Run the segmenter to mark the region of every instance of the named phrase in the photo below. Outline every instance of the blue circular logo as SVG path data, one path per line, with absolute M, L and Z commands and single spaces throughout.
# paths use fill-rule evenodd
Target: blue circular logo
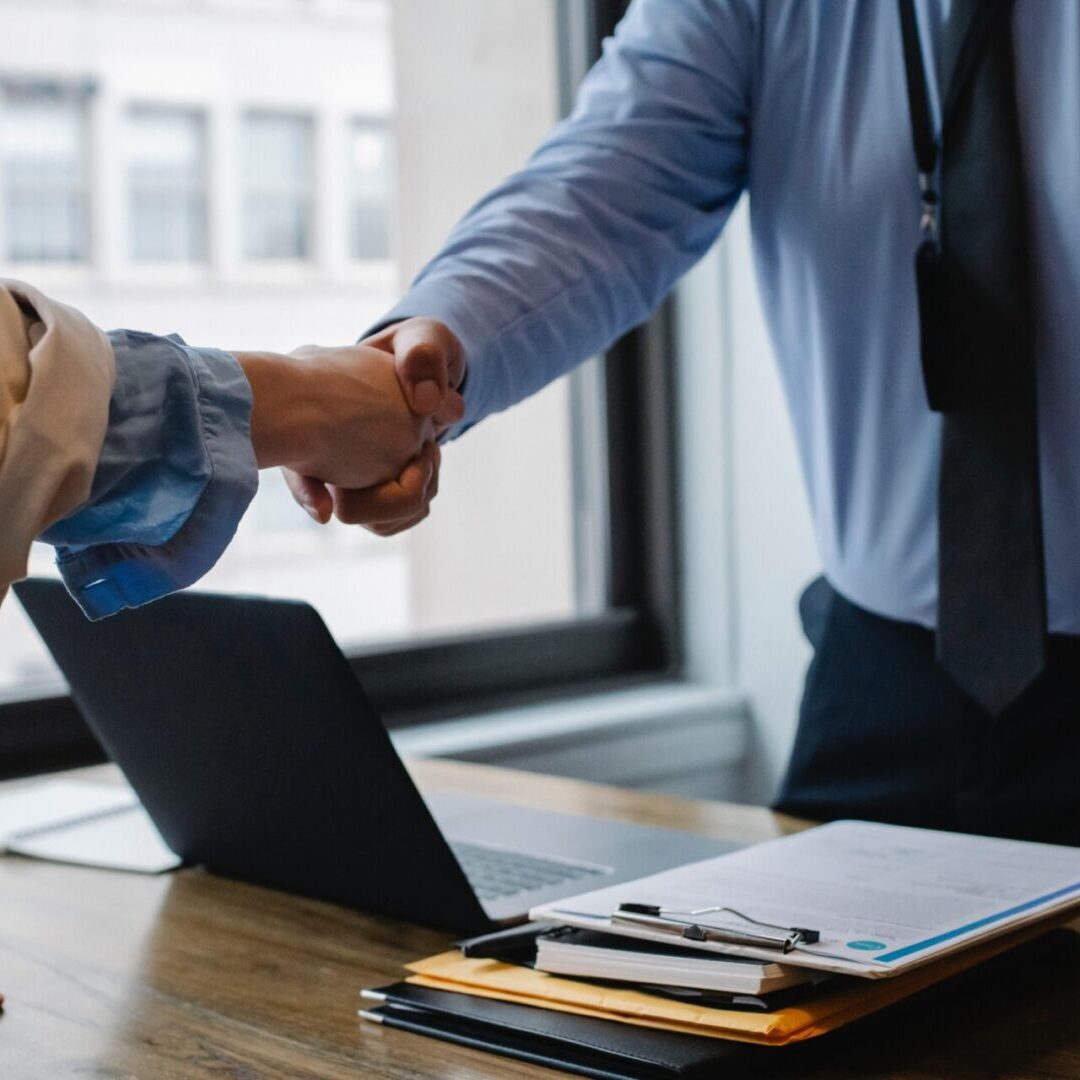
M 879 951 L 886 948 L 886 944 L 878 941 L 870 940 L 856 940 L 847 942 L 847 947 L 854 949 L 865 951 Z

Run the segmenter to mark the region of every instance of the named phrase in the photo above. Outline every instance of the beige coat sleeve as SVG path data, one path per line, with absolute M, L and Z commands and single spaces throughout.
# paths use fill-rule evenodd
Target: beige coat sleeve
M 0 279 L 0 602 L 11 583 L 25 576 L 30 543 L 44 530 L 87 500 L 106 431 L 116 367 L 112 347 L 103 333 L 75 309 L 51 300 L 26 283 Z

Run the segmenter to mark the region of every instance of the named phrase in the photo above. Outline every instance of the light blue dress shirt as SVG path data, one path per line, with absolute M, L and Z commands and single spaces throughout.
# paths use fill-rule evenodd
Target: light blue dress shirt
M 896 0 L 636 0 L 583 88 L 573 117 L 558 126 L 522 170 L 488 195 L 463 220 L 388 319 L 422 315 L 443 319 L 462 339 L 468 359 L 466 426 L 533 393 L 643 319 L 715 240 L 742 192 L 749 193 L 757 276 L 794 426 L 826 575 L 843 594 L 872 612 L 932 626 L 936 607 L 936 511 L 941 421 L 927 409 L 920 371 L 913 255 L 919 239 L 919 207 Z M 1051 629 L 1080 634 L 1080 119 L 1080 4 L 1074 0 L 1016 0 L 1014 28 L 1019 100 L 1037 277 L 1037 350 L 1042 483 Z M 936 66 L 949 0 L 921 0 L 919 7 L 931 70 Z
M 218 350 L 189 348 L 181 339 L 122 330 L 109 333 L 118 371 L 111 399 L 107 433 L 88 502 L 50 528 L 40 539 L 57 546 L 57 565 L 70 592 L 89 617 L 97 619 L 150 601 L 193 583 L 212 567 L 233 536 L 258 484 L 258 472 L 250 438 L 251 388 L 235 358 Z

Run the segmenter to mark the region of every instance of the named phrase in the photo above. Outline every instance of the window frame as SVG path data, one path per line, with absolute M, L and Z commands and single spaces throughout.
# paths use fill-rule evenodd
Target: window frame
M 240 238 L 239 258 L 245 268 L 284 266 L 315 267 L 318 256 L 318 238 L 319 220 L 314 172 L 309 172 L 302 182 L 285 184 L 278 189 L 263 182 L 253 184 L 247 161 L 247 144 L 253 123 L 269 120 L 296 124 L 303 133 L 308 152 L 304 160 L 310 162 L 315 160 L 318 135 L 318 118 L 312 110 L 301 107 L 276 107 L 257 103 L 241 109 L 237 129 L 240 141 L 239 159 L 241 164 L 239 184 L 240 214 L 239 220 Z M 249 246 L 248 224 L 253 194 L 258 199 L 281 195 L 295 202 L 295 208 L 301 211 L 304 228 L 304 251 L 297 253 L 263 255 L 253 253 Z
M 387 116 L 366 115 L 354 113 L 344 116 L 345 137 L 349 142 L 359 130 L 363 130 L 380 135 L 384 141 L 384 147 L 390 162 L 388 167 L 390 183 L 386 201 L 387 252 L 383 255 L 359 255 L 354 248 L 353 217 L 361 200 L 357 198 L 353 175 L 350 167 L 346 178 L 347 194 L 347 230 L 345 257 L 351 266 L 379 265 L 393 260 L 395 255 L 396 215 L 392 193 L 396 160 L 392 119 Z
M 192 180 L 147 183 L 133 174 L 129 144 L 125 143 L 123 188 L 126 243 L 124 257 L 126 264 L 141 271 L 165 268 L 185 270 L 206 268 L 210 262 L 211 196 L 210 137 L 208 112 L 202 106 L 132 100 L 122 111 L 123 123 L 129 126 L 125 134 L 126 141 L 132 124 L 143 117 L 178 118 L 194 122 L 198 151 L 198 175 Z M 192 257 L 149 258 L 137 253 L 136 198 L 149 190 L 194 197 L 198 204 L 200 221 L 196 240 L 197 254 Z
M 0 259 L 21 273 L 29 275 L 42 268 L 52 271 L 80 271 L 89 266 L 93 256 L 93 204 L 91 184 L 92 139 L 90 105 L 96 88 L 90 83 L 76 79 L 62 78 L 5 76 L 0 82 L 0 98 L 13 91 L 34 94 L 44 93 L 46 97 L 54 97 L 62 104 L 75 107 L 79 143 L 76 181 L 70 192 L 78 197 L 82 219 L 79 239 L 81 250 L 76 258 L 54 258 L 50 256 L 22 257 L 13 253 L 7 226 L 6 213 L 10 181 L 7 175 L 8 163 L 0 156 L 0 198 L 4 214 L 0 215 Z M 6 107 L 0 99 L 0 111 Z
M 681 579 L 677 470 L 676 374 L 672 306 L 668 300 L 648 322 L 616 342 L 601 359 L 602 378 L 573 388 L 573 393 L 593 392 L 601 381 L 601 405 L 605 419 L 607 556 L 604 611 L 536 625 L 425 638 L 414 641 L 349 650 L 348 660 L 390 729 L 522 705 L 679 677 L 683 663 Z M 100 762 L 105 757 L 68 694 L 0 703 L 0 778 Z M 572 103 L 574 88 L 626 8 L 628 0 L 557 0 L 563 111 Z M 598 410 L 577 409 L 578 425 Z

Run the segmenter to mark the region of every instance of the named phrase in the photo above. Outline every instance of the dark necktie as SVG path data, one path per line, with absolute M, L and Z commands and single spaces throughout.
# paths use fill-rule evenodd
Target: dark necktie
M 941 353 L 923 363 L 940 362 L 950 370 L 940 373 L 953 398 L 944 411 L 939 503 L 939 593 L 937 635 L 938 661 L 965 692 L 994 716 L 1005 710 L 1044 669 L 1046 653 L 1045 579 L 1040 508 L 1034 357 L 1031 334 L 1031 284 L 1011 31 L 1011 0 L 953 0 L 943 42 L 943 69 L 947 77 L 942 105 L 941 168 Z

